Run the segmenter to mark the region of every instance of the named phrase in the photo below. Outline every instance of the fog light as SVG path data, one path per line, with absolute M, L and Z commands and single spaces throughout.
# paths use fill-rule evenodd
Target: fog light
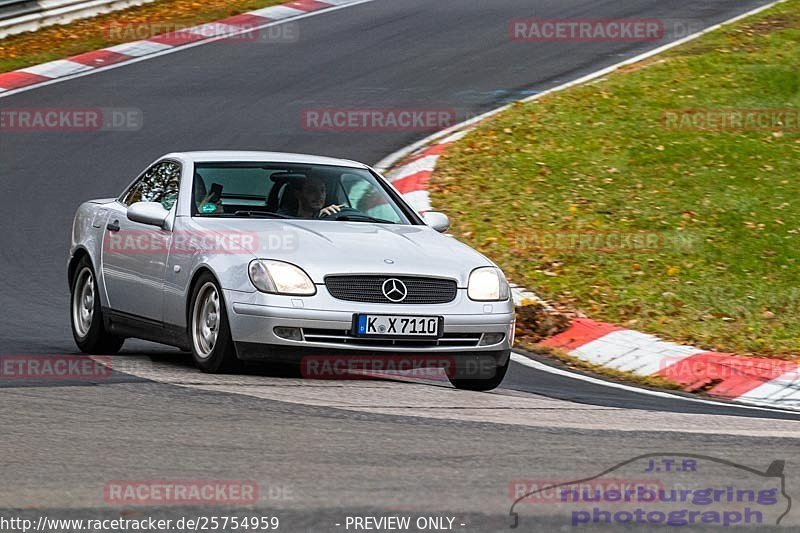
M 488 346 L 497 344 L 503 341 L 505 337 L 505 333 L 484 333 L 479 343 L 479 346 Z
M 299 341 L 303 341 L 302 331 L 300 328 L 288 327 L 274 327 L 274 331 L 275 335 L 286 340 Z

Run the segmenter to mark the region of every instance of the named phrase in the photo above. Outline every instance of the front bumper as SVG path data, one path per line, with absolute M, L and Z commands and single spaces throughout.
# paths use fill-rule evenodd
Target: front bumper
M 515 316 L 513 302 L 475 302 L 468 299 L 465 289 L 459 289 L 455 301 L 445 304 L 426 305 L 376 304 L 343 301 L 333 298 L 323 285 L 317 285 L 318 293 L 311 297 L 294 297 L 225 290 L 224 293 L 232 336 L 237 345 L 268 345 L 286 348 L 316 348 L 340 351 L 402 353 L 464 353 L 509 351 L 512 347 Z M 443 316 L 443 336 L 437 340 L 413 340 L 357 339 L 350 335 L 354 313 L 391 314 L 426 316 Z M 276 335 L 276 328 L 299 328 L 303 334 L 302 340 L 292 340 Z M 502 334 L 502 341 L 483 344 L 486 334 Z

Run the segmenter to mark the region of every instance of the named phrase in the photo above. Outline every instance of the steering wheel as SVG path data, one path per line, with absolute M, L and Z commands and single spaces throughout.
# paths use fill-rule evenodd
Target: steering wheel
M 343 215 L 354 214 L 362 214 L 360 210 L 350 207 L 344 207 L 340 209 L 340 211 L 332 214 L 319 217 L 321 219 L 327 219 L 338 220 L 339 217 Z

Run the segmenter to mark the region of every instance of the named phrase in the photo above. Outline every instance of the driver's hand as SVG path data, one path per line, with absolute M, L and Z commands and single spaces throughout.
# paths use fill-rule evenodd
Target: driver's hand
M 335 204 L 330 206 L 326 207 L 321 210 L 319 215 L 320 217 L 333 215 L 341 211 L 342 208 L 346 206 L 342 205 L 337 205 Z

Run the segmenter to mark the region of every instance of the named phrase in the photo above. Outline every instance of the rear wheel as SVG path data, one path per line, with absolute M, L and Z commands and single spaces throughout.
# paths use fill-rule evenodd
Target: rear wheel
M 214 278 L 209 273 L 204 273 L 199 278 L 192 293 L 189 326 L 193 358 L 198 368 L 205 372 L 214 373 L 234 372 L 242 368 L 242 364 L 236 355 L 234 344 L 232 340 L 222 293 Z
M 77 265 L 71 285 L 71 323 L 74 340 L 81 351 L 90 354 L 104 354 L 109 355 L 117 353 L 124 343 L 124 338 L 108 333 L 105 329 L 95 274 L 88 258 L 84 256 Z
M 508 356 L 500 358 L 506 362 L 498 366 L 494 365 L 487 365 L 485 361 L 477 357 L 474 365 L 459 366 L 455 370 L 454 375 L 448 375 L 449 380 L 454 387 L 461 390 L 482 391 L 488 391 L 497 388 L 502 382 L 507 372 L 510 363 L 510 359 Z

